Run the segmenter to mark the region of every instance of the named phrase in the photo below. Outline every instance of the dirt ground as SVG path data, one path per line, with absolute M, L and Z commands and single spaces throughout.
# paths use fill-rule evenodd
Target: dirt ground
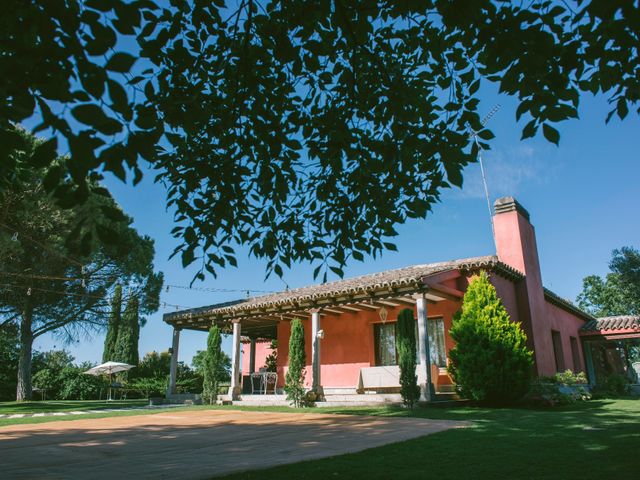
M 462 426 L 460 422 L 428 420 L 424 419 L 312 414 L 208 410 L 197 410 L 144 415 L 17 425 L 0 428 L 0 477 L 4 479 L 96 479 L 161 478 L 203 479 L 232 472 L 255 469 L 354 452 Z

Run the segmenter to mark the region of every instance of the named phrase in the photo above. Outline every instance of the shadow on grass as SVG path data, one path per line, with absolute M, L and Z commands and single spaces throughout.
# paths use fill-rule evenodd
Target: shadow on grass
M 92 476 L 94 472 L 107 471 L 112 476 L 179 476 L 183 478 L 214 476 L 236 469 L 255 470 L 224 477 L 231 479 L 319 479 L 335 478 L 398 479 L 533 478 L 540 479 L 637 478 L 637 453 L 640 446 L 640 400 L 598 400 L 555 409 L 421 408 L 411 411 L 399 408 L 316 409 L 312 412 L 345 414 L 339 421 L 317 422 L 313 414 L 253 425 L 242 415 L 217 416 L 215 422 L 203 409 L 203 416 L 186 420 L 171 412 L 163 414 L 170 424 L 136 423 L 99 431 L 94 427 L 41 430 L 24 426 L 14 432 L 0 433 L 0 472 L 27 475 L 45 467 L 48 473 L 71 478 Z M 461 420 L 473 423 L 469 428 L 451 430 L 383 446 L 375 442 L 386 432 L 393 434 L 394 425 L 390 417 L 413 417 L 435 420 Z M 302 462 L 303 454 L 310 452 L 332 457 Z M 265 469 L 260 468 L 275 458 L 292 464 Z M 348 453 L 357 442 L 376 447 L 356 453 Z M 352 425 L 357 437 L 349 436 L 337 425 Z M 376 419 L 366 419 L 361 415 L 373 415 Z
M 464 420 L 474 422 L 473 428 L 448 431 L 358 453 L 339 456 L 330 459 L 299 463 L 256 472 L 247 472 L 224 477 L 230 479 L 261 479 L 294 478 L 317 479 L 335 478 L 398 479 L 432 478 L 437 480 L 473 478 L 534 478 L 547 479 L 624 478 L 637 478 L 637 452 L 640 447 L 640 400 L 636 399 L 598 400 L 554 409 L 534 409 L 520 408 L 502 409 L 467 407 L 446 409 L 436 408 L 422 408 L 411 410 L 392 407 L 373 409 L 363 408 L 341 409 L 335 413 L 349 414 L 416 417 L 431 419 Z
M 456 426 L 454 422 L 432 421 L 380 416 L 375 418 L 351 415 L 276 414 L 270 415 L 262 412 L 212 411 L 203 409 L 177 413 L 168 411 L 162 414 L 135 418 L 116 417 L 93 421 L 78 421 L 40 425 L 17 425 L 0 430 L 0 471 L 8 478 L 36 478 L 41 471 L 51 478 L 89 478 L 93 477 L 152 478 L 205 478 L 210 475 L 295 461 L 339 455 L 344 451 L 355 451 L 421 435 L 421 430 L 438 431 Z

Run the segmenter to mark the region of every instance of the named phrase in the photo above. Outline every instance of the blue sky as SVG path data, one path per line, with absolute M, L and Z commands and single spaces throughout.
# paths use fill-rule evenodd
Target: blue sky
M 516 101 L 484 88 L 480 114 L 488 113 L 497 102 L 502 106 L 489 124 L 496 136 L 484 158 L 491 200 L 508 195 L 516 197 L 529 211 L 536 230 L 543 278 L 546 286 L 565 298 L 574 299 L 580 291 L 582 278 L 593 273 L 606 274 L 611 250 L 624 245 L 640 246 L 640 224 L 638 210 L 640 195 L 640 133 L 637 116 L 631 114 L 623 123 L 616 118 L 605 126 L 604 120 L 609 109 L 605 99 L 585 95 L 581 100 L 580 119 L 560 124 L 561 140 L 559 148 L 538 137 L 520 142 L 520 132 L 524 123 L 515 123 Z M 380 258 L 351 263 L 345 270 L 346 277 L 409 265 L 494 253 L 490 224 L 478 164 L 466 168 L 463 189 L 448 190 L 426 219 L 413 221 L 399 228 L 398 252 L 387 252 Z M 182 268 L 179 259 L 167 260 L 177 242 L 168 234 L 173 226 L 171 214 L 165 211 L 163 187 L 153 183 L 153 175 L 150 171 L 141 184 L 135 187 L 110 178 L 106 184 L 127 213 L 133 217 L 136 229 L 156 240 L 156 267 L 165 273 L 166 284 L 188 286 L 195 271 Z M 230 289 L 280 290 L 286 286 L 277 276 L 264 282 L 264 263 L 250 258 L 240 249 L 238 267 L 221 271 L 218 279 L 210 278 L 197 286 Z M 162 322 L 162 313 L 176 309 L 169 306 L 152 315 L 141 332 L 140 353 L 167 350 L 171 341 L 171 329 Z M 162 293 L 162 302 L 192 307 L 226 301 L 246 295 L 242 293 L 208 293 L 184 289 L 169 288 Z M 97 361 L 101 359 L 104 336 L 99 334 L 91 340 L 84 339 L 78 344 L 64 346 L 80 361 Z M 197 350 L 203 349 L 206 343 L 206 333 L 185 331 L 181 336 L 180 359 L 189 363 Z M 312 268 L 304 263 L 285 273 L 284 279 L 291 288 L 313 283 Z M 36 340 L 35 349 L 62 348 L 63 344 L 50 335 Z M 225 339 L 224 347 L 230 351 L 230 339 Z

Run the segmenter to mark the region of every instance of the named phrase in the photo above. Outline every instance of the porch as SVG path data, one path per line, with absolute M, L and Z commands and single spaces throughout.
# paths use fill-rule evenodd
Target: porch
M 619 375 L 629 380 L 633 393 L 640 394 L 640 316 L 617 316 L 615 317 L 605 317 L 586 323 L 580 333 L 583 344 L 589 382 L 593 385 L 603 382 L 608 377 L 612 375 Z
M 519 274 L 491 256 L 425 265 L 421 265 L 263 296 L 164 315 L 164 321 L 174 326 L 169 395 L 175 391 L 180 331 L 186 329 L 205 331 L 215 324 L 232 337 L 231 385 L 226 400 L 237 404 L 287 404 L 282 392 L 287 368 L 290 322 L 297 318 L 303 321 L 307 354 L 306 387 L 318 396 L 318 406 L 334 406 L 401 402 L 395 350 L 395 321 L 399 312 L 406 307 L 413 310 L 416 321 L 417 355 L 417 376 L 423 402 L 454 398 L 454 388 L 446 372 L 447 353 L 454 345 L 448 334 L 454 313 L 459 310 L 469 277 L 481 269 L 488 270 L 492 277 L 519 278 Z M 264 347 L 272 340 L 278 340 L 275 395 L 253 395 L 243 392 L 242 378 L 259 371 Z M 243 342 L 246 350 L 242 356 Z

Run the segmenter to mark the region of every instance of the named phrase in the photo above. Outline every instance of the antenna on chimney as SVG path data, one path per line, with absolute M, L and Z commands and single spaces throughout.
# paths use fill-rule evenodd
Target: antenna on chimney
M 470 133 L 469 138 L 472 138 L 478 149 L 478 157 L 487 204 L 492 231 L 492 236 L 494 241 L 494 245 L 497 249 L 495 237 L 495 231 L 493 219 L 493 215 L 488 187 L 484 167 L 482 155 L 483 150 L 478 139 L 478 133 L 469 126 Z M 482 119 L 481 124 L 484 127 L 497 112 L 500 108 L 500 104 L 496 104 L 488 114 Z

